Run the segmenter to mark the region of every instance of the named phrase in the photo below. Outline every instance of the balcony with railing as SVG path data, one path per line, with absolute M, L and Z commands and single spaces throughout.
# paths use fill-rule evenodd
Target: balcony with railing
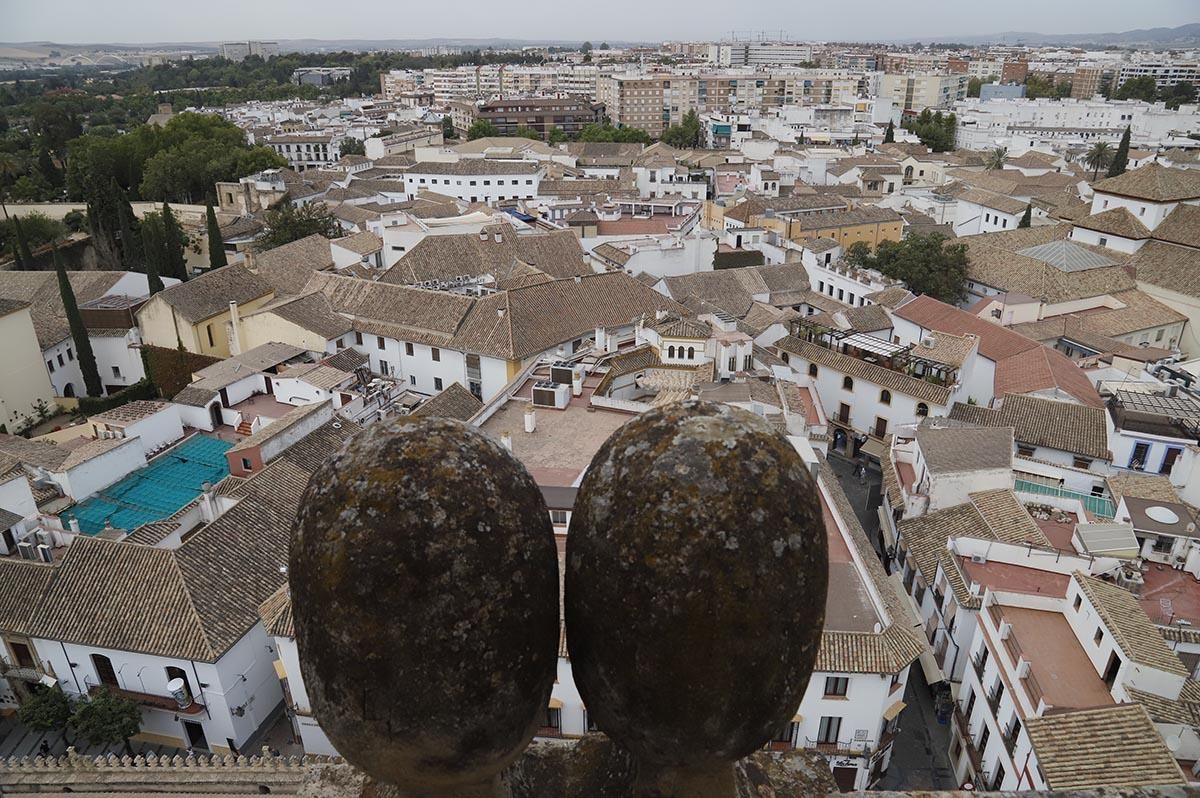
M 993 604 L 985 609 L 988 618 L 1000 637 L 1004 651 L 1011 663 L 1012 671 L 1017 677 L 1015 683 L 1020 685 L 1028 697 L 1031 711 L 1036 712 L 1044 698 L 1044 691 L 1033 672 L 1031 660 L 1022 647 L 1010 623 L 1005 619 L 1004 610 L 1000 605 Z
M 949 387 L 957 383 L 959 368 L 939 361 L 938 347 L 934 346 L 895 343 L 861 331 L 830 326 L 827 316 L 798 318 L 792 322 L 791 334 L 800 339 L 850 357 L 936 385 Z
M 90 687 L 88 691 L 90 696 L 95 696 L 102 692 L 107 692 L 119 697 L 133 701 L 143 706 L 161 710 L 174 712 L 180 715 L 196 715 L 205 712 L 205 706 L 193 699 L 187 707 L 180 707 L 174 696 L 166 696 L 124 689 L 108 685 L 96 685 Z
M 999 712 L 999 707 L 1003 694 L 1003 690 L 999 684 L 986 692 L 986 700 L 994 715 Z
M 15 662 L 6 657 L 0 656 L 0 675 L 7 679 L 14 679 L 29 682 L 37 682 L 50 673 L 39 664 L 36 660 L 27 662 Z
M 971 656 L 971 663 L 981 684 L 984 677 L 984 672 L 988 658 L 982 653 L 986 650 L 981 648 L 979 652 Z
M 953 717 L 958 731 L 958 736 L 968 757 L 971 769 L 974 774 L 982 773 L 983 769 L 982 753 L 976 748 L 974 736 L 970 730 L 969 721 L 963 713 L 960 703 L 955 700 Z
M 828 742 L 805 738 L 803 742 L 805 748 L 830 756 L 863 757 L 871 756 L 876 748 L 871 741 L 863 740 L 841 740 L 834 742 Z

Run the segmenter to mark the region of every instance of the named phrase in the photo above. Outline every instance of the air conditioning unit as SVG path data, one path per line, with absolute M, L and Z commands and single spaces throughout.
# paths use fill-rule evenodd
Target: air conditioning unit
M 36 561 L 38 557 L 33 543 L 29 541 L 22 541 L 17 544 L 17 548 L 21 559 L 32 561 Z
M 575 374 L 575 367 L 570 363 L 563 361 L 557 361 L 552 364 L 550 371 L 551 375 L 551 381 L 557 384 L 561 384 L 572 385 Z
M 560 384 L 550 381 L 540 381 L 534 384 L 532 392 L 532 404 L 537 407 L 565 409 L 569 403 L 571 392 L 571 384 Z
M 50 546 L 43 544 L 39 544 L 36 549 L 37 553 L 37 559 L 46 563 L 53 563 L 53 554 L 52 549 Z
M 987 564 L 987 559 L 986 555 L 982 554 L 971 554 L 971 561 L 976 564 Z
M 1006 640 L 1010 638 L 1012 634 L 1012 628 L 1011 624 L 1004 620 L 1000 625 L 999 630 L 999 636 L 1001 640 Z
M 49 530 L 41 529 L 36 530 L 36 542 L 40 545 L 44 545 L 53 547 L 54 543 L 52 534 Z

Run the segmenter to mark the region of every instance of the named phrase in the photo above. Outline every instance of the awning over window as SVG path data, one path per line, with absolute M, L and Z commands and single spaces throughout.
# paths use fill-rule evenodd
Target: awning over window
M 907 705 L 902 701 L 895 701 L 883 714 L 883 719 L 886 721 L 890 721 L 896 718 L 905 707 Z
M 556 698 L 551 697 L 549 701 L 548 708 L 551 709 L 561 709 L 563 706 L 562 701 Z
M 273 662 L 274 668 L 278 678 L 282 680 L 287 678 L 287 673 L 281 660 L 274 660 Z

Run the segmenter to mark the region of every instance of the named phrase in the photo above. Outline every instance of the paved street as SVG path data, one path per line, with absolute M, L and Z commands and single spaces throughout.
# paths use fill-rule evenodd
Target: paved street
M 900 717 L 900 731 L 895 740 L 890 768 L 876 789 L 904 791 L 956 788 L 948 754 L 951 727 L 937 722 L 933 699 L 920 667 L 911 668 L 904 698 L 907 705 Z M 828 459 L 829 464 L 854 508 L 858 518 L 879 555 L 882 543 L 878 533 L 877 509 L 881 503 L 881 474 L 877 468 L 869 468 L 864 478 L 854 476 L 854 461 L 833 453 Z
M 50 743 L 50 754 L 54 756 L 66 754 L 67 744 L 62 733 L 41 734 L 30 730 L 20 723 L 15 714 L 0 718 L 0 757 L 38 756 L 43 738 Z M 94 757 L 110 753 L 121 755 L 125 753 L 120 745 L 108 749 L 104 746 L 90 745 L 84 740 L 75 740 L 76 751 L 81 754 Z M 172 756 L 186 752 L 169 746 L 144 744 L 135 742 L 132 746 L 135 754 L 145 755 L 152 752 L 157 756 Z

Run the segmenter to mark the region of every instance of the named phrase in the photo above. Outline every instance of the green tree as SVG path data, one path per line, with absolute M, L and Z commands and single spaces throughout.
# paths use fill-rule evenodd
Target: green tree
M 580 52 L 587 54 L 593 50 L 593 44 L 589 41 L 584 41 L 580 48 Z
M 0 221 L 0 253 L 19 256 L 21 247 L 19 240 L 24 239 L 26 251 L 35 249 L 63 237 L 67 231 L 63 224 L 40 213 L 34 212 L 19 217 L 14 215 L 5 220 Z M 26 264 L 26 268 L 34 269 L 34 262 L 31 256 L 27 255 L 21 257 Z
M 187 237 L 176 217 L 168 204 L 164 201 L 161 212 L 163 224 L 164 238 L 164 270 L 160 273 L 184 281 L 188 279 L 185 248 L 188 242 Z
M 1114 155 L 1113 147 L 1107 142 L 1100 141 L 1094 143 L 1084 155 L 1083 161 L 1086 166 L 1093 169 L 1093 181 L 1097 179 L 1100 169 L 1107 169 L 1112 162 Z
M 989 171 L 1002 170 L 1008 158 L 1008 150 L 1004 147 L 997 147 L 987 152 L 985 159 L 985 168 Z
M 38 159 L 38 169 L 39 173 L 50 186 L 57 187 L 61 185 L 63 181 L 61 172 L 55 164 L 48 149 L 44 146 L 39 148 Z
M 31 253 L 30 248 L 24 234 L 19 217 L 14 216 L 11 220 L 15 233 L 15 259 L 17 264 L 18 270 L 31 271 L 35 270 L 35 262 Z
M 1032 99 L 1052 96 L 1055 92 L 1055 85 L 1053 80 L 1038 74 L 1030 73 L 1025 80 L 1026 97 Z
M 600 45 L 599 49 L 603 50 L 607 50 L 611 49 L 608 43 L 604 42 Z
M 893 121 L 889 121 L 883 137 L 883 143 L 894 143 L 895 139 L 895 130 Z
M 30 698 L 19 706 L 18 717 L 21 723 L 31 730 L 44 734 L 66 731 L 72 715 L 71 701 L 59 687 L 48 687 L 37 685 L 33 689 Z
M 1119 86 L 1113 95 L 1114 99 L 1123 100 L 1142 100 L 1148 102 L 1153 102 L 1158 98 L 1157 86 L 1154 76 L 1146 75 L 1127 80 Z
M 1162 93 L 1161 99 L 1163 99 L 1167 107 L 1174 110 L 1179 108 L 1181 104 L 1194 102 L 1196 98 L 1196 87 L 1191 82 L 1181 81 L 1173 86 L 1166 88 Z
M 617 142 L 650 144 L 651 138 L 647 132 L 638 128 L 628 127 L 617 128 L 607 124 L 592 123 L 587 125 L 581 130 L 577 140 L 585 142 Z
M 920 139 L 923 144 L 935 152 L 944 152 L 954 149 L 954 144 L 957 122 L 954 114 L 943 115 L 940 111 L 932 112 L 927 108 L 914 120 L 910 120 L 904 123 L 906 127 Z
M 885 275 L 903 281 L 914 294 L 926 294 L 954 306 L 966 298 L 967 256 L 966 244 L 949 242 L 941 233 L 911 234 L 902 241 L 882 241 L 873 255 L 863 253 L 862 248 L 850 247 L 854 254 L 853 264 L 878 270 Z
M 662 142 L 679 149 L 693 149 L 699 147 L 703 129 L 697 113 L 694 109 L 689 109 L 685 114 L 679 125 L 668 127 L 660 138 Z
M 139 227 L 141 245 L 144 255 L 144 268 L 148 280 L 152 286 L 156 283 L 161 291 L 162 286 L 161 275 L 168 272 L 166 252 L 166 236 L 161 213 L 154 211 L 146 213 L 141 220 Z
M 1131 131 L 1128 125 L 1123 134 L 1116 151 L 1109 166 L 1107 173 L 1107 177 L 1114 177 L 1122 174 L 1127 170 L 1128 164 L 1130 144 Z
M 1031 226 L 1032 216 L 1032 204 L 1028 204 L 1018 224 L 1018 228 L 1028 228 Z
M 347 137 L 341 140 L 340 149 L 341 155 L 356 155 L 365 156 L 365 145 L 363 141 L 359 139 L 351 137 Z
M 343 234 L 340 224 L 324 203 L 312 203 L 299 208 L 289 201 L 286 201 L 264 215 L 264 221 L 269 231 L 256 242 L 256 248 L 260 251 L 269 250 L 314 234 L 319 234 L 327 238 L 337 238 Z
M 442 117 L 441 123 L 443 134 L 443 138 L 447 140 L 452 139 L 457 139 L 458 137 L 457 131 L 455 130 L 452 118 L 448 113 Z
M 79 702 L 75 708 L 70 724 L 81 737 L 93 745 L 108 746 L 122 743 L 128 755 L 133 754 L 129 739 L 139 733 L 141 728 L 141 709 L 136 702 L 119 696 L 108 690 L 100 690 L 88 700 Z
M 968 82 L 967 97 L 975 98 L 979 97 L 983 81 L 977 77 L 971 77 Z
M 10 187 L 20 169 L 20 163 L 13 154 L 6 152 L 0 152 L 0 207 L 3 211 L 5 219 L 9 218 L 5 201 Z
M 209 268 L 214 269 L 227 265 L 227 259 L 222 236 L 213 205 L 209 202 L 206 209 L 206 228 L 209 257 Z
M 78 210 L 72 210 L 63 217 L 63 222 L 68 232 L 74 233 L 83 231 L 87 227 L 86 215 L 82 212 Z
M 79 311 L 77 301 L 60 254 L 56 246 L 53 252 L 53 261 L 58 279 L 60 295 L 68 322 L 78 361 L 84 380 L 87 396 L 102 396 L 103 390 L 89 336 Z
M 482 138 L 499 136 L 499 132 L 495 125 L 488 121 L 483 119 L 479 119 L 474 122 L 467 131 L 467 139 L 470 141 Z
M 555 126 L 550 129 L 548 136 L 548 141 L 552 144 L 558 144 L 568 141 L 568 135 L 560 128 Z
M 538 140 L 542 140 L 543 137 L 541 133 L 535 129 L 528 127 L 522 126 L 516 128 L 512 131 L 511 136 L 520 138 L 524 138 Z

